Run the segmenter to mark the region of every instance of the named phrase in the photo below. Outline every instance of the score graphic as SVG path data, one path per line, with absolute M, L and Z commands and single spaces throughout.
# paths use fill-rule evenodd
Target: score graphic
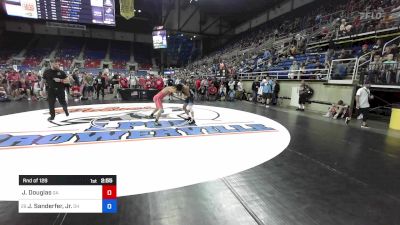
M 19 175 L 19 212 L 22 213 L 117 213 L 117 183 L 115 175 L 85 175 L 81 176 L 69 175 Z
M 116 185 L 103 185 L 102 187 L 103 195 L 102 212 L 105 213 L 116 213 L 116 207 L 117 209 L 116 202 Z

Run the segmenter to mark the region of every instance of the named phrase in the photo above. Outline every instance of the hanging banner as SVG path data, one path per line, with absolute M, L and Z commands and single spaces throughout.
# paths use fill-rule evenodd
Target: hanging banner
M 128 20 L 135 16 L 134 9 L 134 0 L 120 0 L 120 12 L 121 16 Z

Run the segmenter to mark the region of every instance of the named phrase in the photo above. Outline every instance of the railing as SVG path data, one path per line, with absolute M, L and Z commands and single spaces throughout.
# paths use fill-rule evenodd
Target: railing
M 372 62 L 373 54 L 373 52 L 369 52 L 363 55 L 358 58 L 357 57 L 356 67 L 356 71 L 354 77 L 353 75 L 353 80 L 359 80 L 359 70 L 360 68 L 364 68 L 364 65 L 366 65 Z M 365 60 L 365 61 L 362 59 L 367 59 L 368 57 L 369 55 L 369 60 Z
M 385 43 L 384 47 L 383 45 L 382 55 L 384 55 L 386 47 L 390 44 L 392 43 L 396 40 L 400 39 L 400 36 L 399 36 L 395 38 L 394 38 L 391 40 Z
M 359 79 L 361 80 L 365 80 L 372 84 L 373 85 L 392 86 L 396 86 L 400 89 L 400 62 L 393 61 L 379 62 L 371 62 L 369 65 L 367 70 L 364 71 L 366 72 L 360 75 L 365 79 Z
M 332 60 L 331 65 L 329 71 L 329 76 L 328 80 L 333 80 L 339 78 L 343 80 L 354 80 L 358 59 L 359 58 L 349 58 L 347 59 L 340 59 Z M 336 72 L 337 66 L 340 65 L 341 65 L 341 63 L 345 63 L 348 65 L 342 65 L 346 68 L 346 72 L 346 76 L 345 76 L 340 77 L 339 73 L 338 76 L 334 76 L 334 78 L 332 75 L 335 69 L 335 73 Z M 351 73 L 347 70 L 348 69 L 350 68 L 353 67 L 352 69 L 353 69 Z M 349 77 L 349 74 L 351 75 L 351 79 L 345 79 Z M 351 63 L 354 62 L 354 64 Z M 334 74 L 336 75 L 336 73 Z
M 276 78 L 279 80 L 291 80 L 290 78 L 292 75 L 294 79 L 299 80 L 327 80 L 328 78 L 328 73 L 329 69 L 308 69 L 304 70 L 291 70 L 269 71 L 259 72 L 243 73 L 239 73 L 238 75 L 238 79 L 246 80 L 263 79 L 267 77 Z
M 223 53 L 219 55 L 219 58 L 223 58 L 224 59 L 235 56 L 240 55 L 240 53 L 245 52 L 253 51 L 261 48 L 265 48 L 270 42 L 271 40 L 273 43 L 273 47 L 277 46 L 277 44 L 287 43 L 287 41 L 290 41 L 293 36 L 294 35 L 286 35 L 275 38 L 275 34 L 269 34 L 265 39 L 261 45 L 262 46 L 251 45 L 245 48 L 240 48 L 236 50 L 232 50 L 236 48 L 225 49 Z M 295 34 L 299 33 L 303 33 L 307 35 L 311 32 L 315 32 L 316 27 L 317 28 L 321 28 L 322 25 L 327 24 L 331 22 L 339 16 L 343 15 L 344 11 L 342 10 L 333 13 L 321 16 L 322 18 L 321 23 L 317 24 L 312 27 L 304 29 L 298 32 L 295 32 Z M 192 64 L 196 65 L 199 65 L 204 63 L 213 61 L 213 60 L 215 56 L 211 56 L 205 59 L 202 59 Z M 215 55 L 219 53 L 215 52 L 210 55 Z

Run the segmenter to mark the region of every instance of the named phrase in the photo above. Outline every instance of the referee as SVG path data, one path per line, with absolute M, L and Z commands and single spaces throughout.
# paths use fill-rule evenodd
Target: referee
M 60 68 L 59 63 L 55 61 L 51 61 L 51 68 L 44 71 L 43 77 L 47 84 L 48 98 L 48 102 L 49 106 L 50 116 L 47 121 L 51 121 L 54 120 L 55 116 L 55 107 L 56 97 L 63 108 L 63 109 L 67 117 L 68 116 L 69 116 L 66 99 L 65 96 L 65 91 L 66 83 L 69 83 L 67 76 L 64 71 L 60 70 Z

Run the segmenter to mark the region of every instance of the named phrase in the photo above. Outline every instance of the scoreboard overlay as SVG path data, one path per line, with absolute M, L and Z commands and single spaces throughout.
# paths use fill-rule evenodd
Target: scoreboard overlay
M 117 213 L 117 179 L 116 175 L 19 175 L 19 213 Z

